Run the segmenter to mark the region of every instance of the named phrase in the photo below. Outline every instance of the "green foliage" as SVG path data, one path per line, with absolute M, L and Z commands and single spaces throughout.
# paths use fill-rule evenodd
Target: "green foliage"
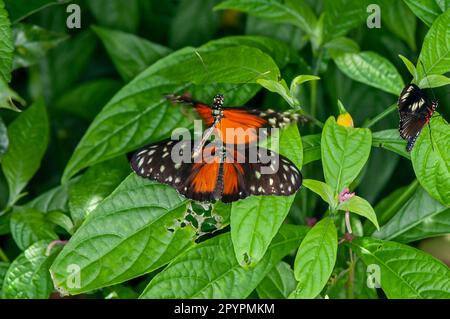
M 82 9 L 82 29 L 68 29 L 66 25 L 68 0 L 0 0 L 0 245 L 0 296 L 4 298 L 49 298 L 50 294 L 71 295 L 93 298 L 450 298 L 449 267 L 434 258 L 448 252 L 448 244 L 431 244 L 430 238 L 450 235 L 450 127 L 448 123 L 450 100 L 448 93 L 450 62 L 450 2 L 437 0 L 282 0 L 129 1 L 115 0 L 73 1 Z M 138 177 L 131 169 L 127 157 L 141 146 L 168 138 L 177 127 L 193 128 L 197 114 L 190 106 L 170 104 L 163 96 L 169 94 L 190 93 L 195 100 L 210 104 L 215 93 L 224 93 L 226 107 L 244 106 L 294 112 L 302 118 L 297 125 L 289 125 L 259 144 L 286 156 L 302 171 L 303 183 L 298 193 L 290 196 L 253 196 L 231 203 L 199 203 L 183 197 L 173 187 Z M 410 154 L 398 132 L 397 99 L 406 83 L 416 83 L 430 99 L 440 100 L 438 110 L 422 130 Z M 366 27 L 370 4 L 380 5 L 382 29 Z M 369 282 L 382 285 L 374 289 Z M 424 252 L 426 245 L 436 245 Z

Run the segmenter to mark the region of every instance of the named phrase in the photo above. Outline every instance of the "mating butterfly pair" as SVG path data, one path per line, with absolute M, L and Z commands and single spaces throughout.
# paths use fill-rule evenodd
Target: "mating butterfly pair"
M 438 103 L 439 102 L 430 100 L 418 86 L 411 83 L 403 89 L 398 100 L 398 107 L 400 118 L 399 129 L 400 135 L 402 138 L 407 140 L 406 150 L 410 153 L 420 133 L 425 125 L 428 124 L 437 107 Z
M 260 138 L 261 128 L 281 128 L 299 119 L 298 114 L 288 112 L 278 113 L 271 110 L 266 111 L 244 108 L 223 108 L 224 97 L 220 94 L 215 96 L 212 106 L 192 100 L 188 95 L 181 96 L 171 95 L 165 96 L 172 102 L 192 105 L 208 127 L 200 143 L 187 140 L 179 141 L 167 140 L 146 146 L 134 154 L 131 160 L 131 166 L 138 175 L 173 186 L 180 193 L 188 198 L 199 201 L 206 201 L 221 200 L 226 203 L 245 198 L 250 195 L 280 195 L 285 196 L 293 194 L 299 189 L 302 183 L 302 176 L 300 171 L 289 159 L 274 152 L 258 146 L 257 142 Z M 213 133 L 220 137 L 219 141 L 210 142 L 209 138 Z M 245 131 L 244 136 L 235 133 L 236 128 Z

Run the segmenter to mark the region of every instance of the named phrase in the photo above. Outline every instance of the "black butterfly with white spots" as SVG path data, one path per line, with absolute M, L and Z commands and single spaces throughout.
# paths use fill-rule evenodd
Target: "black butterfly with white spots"
M 438 105 L 438 102 L 430 100 L 420 88 L 416 85 L 411 83 L 404 88 L 398 99 L 398 107 L 400 119 L 399 128 L 400 136 L 407 141 L 406 151 L 410 152 L 411 151 L 418 137 L 424 126 L 428 124 Z

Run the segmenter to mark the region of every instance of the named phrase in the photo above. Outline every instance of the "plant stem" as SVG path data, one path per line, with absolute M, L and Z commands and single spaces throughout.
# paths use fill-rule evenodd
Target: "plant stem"
M 311 117 L 315 118 L 316 117 L 317 109 L 317 82 L 315 81 L 311 81 L 310 84 L 310 111 Z M 313 71 L 313 75 L 314 75 L 318 76 L 323 55 L 323 49 L 321 46 L 318 50 L 317 58 L 315 62 L 315 65 Z
M 351 248 L 349 248 L 350 258 L 349 269 L 348 273 L 347 290 L 347 298 L 349 299 L 353 299 L 354 297 L 353 289 L 354 283 L 354 270 L 355 262 L 353 258 L 353 253 Z
M 8 258 L 1 248 L 0 246 L 0 259 L 5 262 L 9 263 L 10 262 Z
M 372 119 L 367 122 L 363 127 L 368 128 L 369 128 L 376 124 L 376 123 L 384 118 L 393 112 L 397 109 L 397 105 L 395 104 L 392 105 L 379 114 Z

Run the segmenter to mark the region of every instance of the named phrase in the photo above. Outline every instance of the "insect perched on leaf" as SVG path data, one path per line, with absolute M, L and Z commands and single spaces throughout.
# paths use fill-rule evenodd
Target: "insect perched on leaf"
M 425 125 L 428 124 L 438 105 L 437 100 L 430 100 L 420 88 L 416 85 L 411 83 L 404 88 L 399 97 L 398 102 L 398 107 L 400 118 L 399 128 L 400 136 L 407 141 L 406 151 L 410 152 L 411 151 L 420 133 Z
M 187 95 L 180 96 L 172 95 L 165 96 L 171 101 L 193 105 L 208 127 L 200 141 L 186 140 L 179 141 L 169 140 L 146 146 L 134 154 L 131 159 L 131 165 L 134 171 L 140 176 L 173 186 L 182 194 L 188 198 L 199 201 L 206 201 L 221 200 L 226 203 L 245 198 L 250 195 L 274 195 L 287 196 L 295 193 L 300 187 L 302 183 L 302 176 L 300 170 L 287 158 L 267 149 L 258 146 L 257 142 L 261 137 L 261 130 L 266 137 L 269 131 L 260 129 L 272 127 L 283 127 L 300 118 L 297 114 L 241 108 L 231 108 L 223 109 L 223 96 L 219 94 L 214 97 L 212 106 L 199 102 L 194 101 Z M 213 135 L 218 138 L 211 142 L 209 138 Z
M 248 146 L 244 145 L 240 148 L 235 145 L 224 145 L 208 142 L 202 147 L 201 152 L 194 153 L 195 142 L 191 140 L 176 141 L 172 140 L 166 140 L 158 143 L 146 146 L 134 154 L 131 160 L 131 165 L 134 171 L 140 176 L 173 186 L 183 195 L 193 200 L 210 202 L 219 199 L 226 203 L 242 199 L 250 195 L 282 195 L 287 196 L 296 192 L 302 184 L 302 175 L 296 166 L 287 158 L 267 149 L 254 146 Z M 253 154 L 255 161 L 251 160 Z

